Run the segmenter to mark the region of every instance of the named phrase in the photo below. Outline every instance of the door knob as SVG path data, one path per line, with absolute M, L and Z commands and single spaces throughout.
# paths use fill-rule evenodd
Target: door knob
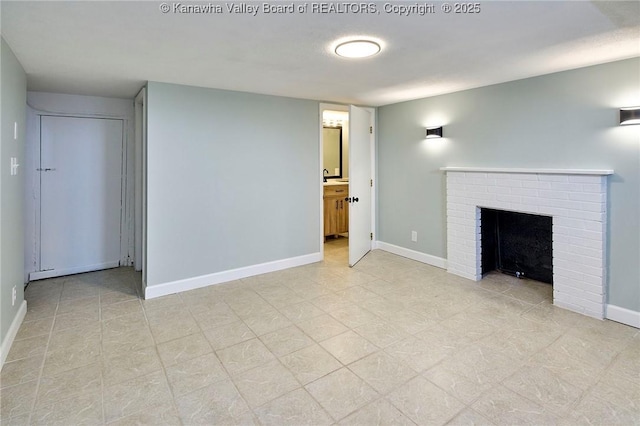
M 344 201 L 351 202 L 349 203 L 354 202 L 354 203 L 359 201 L 359 198 L 357 197 L 348 197 L 344 199 L 346 200 Z
M 357 197 L 353 197 L 353 201 L 354 203 L 359 201 L 359 198 Z

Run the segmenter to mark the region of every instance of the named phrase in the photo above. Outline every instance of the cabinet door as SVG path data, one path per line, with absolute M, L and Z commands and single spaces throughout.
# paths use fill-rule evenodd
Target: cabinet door
M 338 210 L 339 202 L 336 197 L 329 197 L 324 199 L 324 236 L 333 235 L 337 234 L 338 218 Z
M 348 213 L 349 209 L 347 201 L 344 200 L 344 198 L 339 198 L 339 206 L 337 222 L 337 233 L 345 233 L 349 231 Z

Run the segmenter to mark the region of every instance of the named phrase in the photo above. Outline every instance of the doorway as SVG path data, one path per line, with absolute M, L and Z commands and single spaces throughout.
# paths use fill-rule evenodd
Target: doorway
M 347 262 L 352 267 L 371 250 L 373 241 L 374 205 L 374 181 L 373 177 L 375 152 L 374 151 L 374 131 L 375 110 L 368 108 L 331 104 L 320 104 L 320 169 L 322 202 L 321 207 L 321 252 L 323 259 Z
M 123 174 L 125 130 L 124 119 L 40 115 L 40 163 L 37 171 L 39 175 L 39 227 L 36 231 L 39 247 L 37 271 L 31 273 L 29 279 L 34 280 L 116 267 L 120 265 L 123 205 Z

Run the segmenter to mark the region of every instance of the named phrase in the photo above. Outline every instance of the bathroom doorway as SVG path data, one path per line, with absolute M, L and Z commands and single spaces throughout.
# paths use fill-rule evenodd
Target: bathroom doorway
M 352 106 L 329 104 L 320 104 L 320 150 L 321 206 L 321 253 L 325 260 L 354 266 L 363 256 L 371 250 L 373 242 L 374 204 L 373 176 L 374 142 L 373 134 L 375 111 Z

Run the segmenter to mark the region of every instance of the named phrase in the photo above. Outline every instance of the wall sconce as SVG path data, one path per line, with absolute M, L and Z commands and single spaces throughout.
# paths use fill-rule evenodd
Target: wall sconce
M 441 138 L 443 135 L 443 127 L 442 126 L 438 127 L 426 128 L 426 138 Z
M 640 124 L 640 106 L 638 107 L 628 107 L 620 109 L 620 125 Z

